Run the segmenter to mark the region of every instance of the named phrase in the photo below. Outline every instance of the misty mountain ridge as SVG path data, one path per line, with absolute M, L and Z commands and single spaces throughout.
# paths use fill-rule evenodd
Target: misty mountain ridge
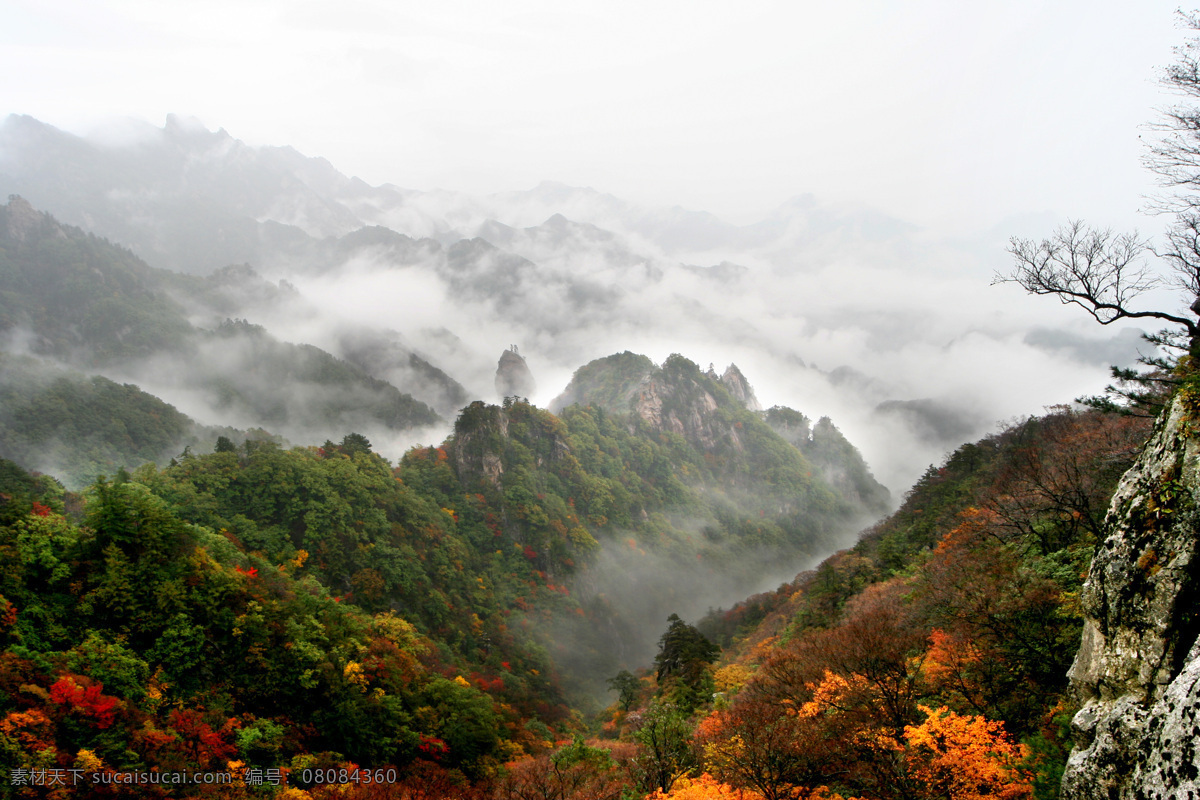
M 26 201 L 16 197 L 0 210 L 0 335 L 7 350 L 79 370 L 103 372 L 121 382 L 135 382 L 191 411 L 207 411 L 205 422 L 268 428 L 295 440 L 340 435 L 352 429 L 383 437 L 441 422 L 435 410 L 360 367 L 312 345 L 284 343 L 256 324 L 223 316 L 248 308 L 278 306 L 291 313 L 299 299 L 289 285 L 265 282 L 247 267 L 223 269 L 203 279 L 153 269 L 124 249 L 70 227 L 34 210 Z M 460 385 L 385 334 L 367 334 L 344 330 L 344 344 L 379 374 L 401 375 L 456 409 L 463 398 Z M 193 324 L 191 316 L 212 317 L 209 329 Z
M 453 454 L 454 478 L 463 486 L 439 501 L 444 511 L 462 503 L 457 491 L 484 498 L 513 520 L 515 543 L 554 582 L 578 571 L 577 589 L 586 615 L 556 621 L 560 634 L 588 644 L 578 654 L 554 653 L 569 668 L 582 653 L 595 664 L 579 671 L 580 691 L 595 692 L 602 672 L 641 662 L 652 651 L 654 634 L 638 621 L 677 609 L 696 616 L 716 597 L 730 601 L 786 575 L 852 536 L 861 524 L 886 510 L 888 492 L 870 478 L 856 449 L 816 446 L 844 440 L 826 420 L 791 445 L 771 428 L 745 375 L 732 364 L 720 375 L 675 354 L 660 365 L 627 352 L 580 368 L 567 391 L 575 400 L 557 416 L 509 399 L 502 408 L 473 402 L 459 416 L 443 449 Z M 312 447 L 294 449 L 292 459 L 337 458 L 332 441 L 353 453 L 392 435 L 439 422 L 433 411 L 372 373 L 407 369 L 414 384 L 437 384 L 463 400 L 462 387 L 428 362 L 415 363 L 399 335 L 362 328 L 337 331 L 354 364 L 313 345 L 283 341 L 261 324 L 228 315 L 250 310 L 277 321 L 310 315 L 313 303 L 287 280 L 267 281 L 248 265 L 231 265 L 202 277 L 154 269 L 126 250 L 37 211 L 20 197 L 0 209 L 0 292 L 6 341 L 30 351 L 0 372 L 6 414 L 0 416 L 0 457 L 60 474 L 74 487 L 101 473 L 136 467 L 143 461 L 177 464 L 188 475 L 197 463 L 188 448 L 226 459 L 236 447 L 244 462 L 277 451 L 259 445 L 273 433 Z M 500 304 L 521 302 L 520 282 L 536 280 L 535 264 L 475 238 L 437 250 L 463 296 Z M 277 549 L 276 559 L 297 556 L 278 536 L 239 519 L 222 526 L 247 543 Z M 633 600 L 625 581 L 670 569 L 679 577 Z M 65 372 L 60 364 L 105 372 L 132 382 Z M 611 384 L 628 401 L 623 408 L 596 388 Z M 409 450 L 400 461 L 424 461 L 435 448 Z M 230 428 L 202 428 L 193 409 Z M 866 490 L 845 478 L 862 471 L 872 484 Z M 323 545 L 321 563 L 342 559 Z M 571 521 L 576 503 L 587 527 Z M 72 320 L 98 320 L 78 331 Z M 623 535 L 637 544 L 627 553 Z
M 990 408 L 945 388 L 937 373 L 878 373 L 908 347 L 961 348 L 975 358 L 1014 333 L 931 316 L 904 303 L 907 284 L 877 264 L 853 260 L 916 247 L 905 224 L 796 199 L 755 226 L 732 226 L 682 209 L 645 213 L 607 194 L 544 183 L 528 193 L 461 200 L 452 193 L 413 193 L 345 177 L 290 148 L 249 148 L 223 131 L 173 117 L 118 144 L 76 140 L 27 118 L 10 118 L 0 131 L 0 181 L 24 182 L 50 198 L 59 166 L 16 153 L 11 143 L 47 137 L 57 155 L 77 159 L 90 221 L 118 218 L 131 239 L 179 271 L 152 266 L 130 250 L 37 210 L 15 195 L 0 209 L 0 529 L 15 554 L 0 596 L 0 630 L 43 661 L 0 668 L 0 689 L 25 707 L 77 690 L 124 692 L 129 711 L 107 741 L 105 760 L 159 758 L 136 731 L 184 730 L 182 709 L 216 697 L 231 740 L 249 754 L 264 736 L 290 743 L 266 747 L 273 764 L 312 751 L 338 760 L 424 757 L 476 779 L 509 757 L 547 751 L 578 709 L 600 708 L 614 673 L 646 665 L 669 638 L 658 631 L 706 610 L 793 581 L 705 623 L 747 657 L 692 692 L 662 695 L 691 709 L 712 702 L 720 725 L 741 682 L 767 680 L 794 654 L 805 693 L 833 673 L 816 655 L 892 658 L 904 680 L 928 681 L 932 693 L 908 697 L 901 722 L 918 721 L 916 700 L 966 688 L 962 706 L 980 712 L 971 683 L 936 685 L 939 659 L 951 660 L 939 629 L 957 625 L 988 648 L 986 658 L 964 660 L 1009 671 L 979 683 L 991 715 L 1059 747 L 1049 730 L 1079 616 L 1070 609 L 1100 527 L 1100 511 L 1144 424 L 1063 410 L 957 449 L 941 468 L 929 467 L 897 515 L 859 534 L 890 509 L 892 495 L 831 417 L 776 404 L 769 393 L 817 399 L 877 426 L 898 459 L 949 446 L 990 424 Z M 1050 327 L 1022 334 L 1018 347 L 1083 360 L 1112 351 Z M 987 629 L 997 614 L 970 612 L 980 586 L 1001 619 L 1000 633 L 1051 620 L 1050 639 L 1030 648 Z M 67 515 L 60 488 L 1 459 L 52 471 L 75 488 L 115 471 L 112 484 L 99 480 Z M 134 668 L 127 687 L 96 663 L 71 653 L 103 644 Z M 1042 507 L 1048 481 L 1081 481 L 1086 508 Z M 768 704 L 781 723 L 819 725 L 838 717 Z M 822 371 L 799 350 L 823 342 L 847 363 Z M 710 267 L 686 264 L 670 242 L 712 246 Z M 707 370 L 673 347 L 678 340 L 713 354 Z M 567 383 L 546 410 L 520 398 Z M 212 246 L 174 264 L 177 250 L 211 238 Z M 617 340 L 651 344 L 595 357 Z M 201 262 L 239 251 L 248 257 L 202 268 Z M 873 634 L 896 627 L 899 650 Z M 927 653 L 931 671 L 916 670 L 911 653 Z M 830 277 L 856 288 L 831 297 Z
M 416 192 L 389 185 L 374 187 L 338 172 L 326 159 L 303 156 L 291 147 L 250 147 L 221 129 L 209 132 L 198 120 L 169 115 L 163 128 L 127 127 L 121 137 L 78 138 L 29 117 L 13 114 L 0 125 L 0 194 L 19 194 L 67 222 L 127 244 L 153 265 L 203 272 L 226 263 L 263 263 L 270 246 L 293 235 L 277 228 L 295 228 L 317 242 L 374 225 L 444 242 L 497 232 L 497 226 L 554 229 L 570 218 L 611 240 L 619 236 L 648 243 L 665 256 L 709 250 L 784 249 L 779 239 L 809 238 L 845 229 L 852 235 L 838 238 L 888 238 L 913 229 L 876 213 L 839 212 L 819 206 L 810 195 L 789 200 L 759 223 L 741 226 L 723 222 L 711 214 L 682 208 L 644 209 L 595 190 L 546 181 L 531 190 L 474 198 L 454 192 Z M 217 235 L 208 248 L 196 250 L 178 216 L 194 215 L 189 224 L 208 224 Z
M 1012 373 L 1058 381 L 1106 366 L 1108 353 L 1121 352 L 1095 332 L 1047 328 L 1048 334 L 1028 338 L 1020 318 L 987 310 L 1005 303 L 997 294 L 978 301 L 978 275 L 967 274 L 962 264 L 980 262 L 967 246 L 931 245 L 908 224 L 867 210 L 838 207 L 801 194 L 752 225 L 734 225 L 704 211 L 640 207 L 607 193 L 546 181 L 529 190 L 475 197 L 459 192 L 370 185 L 289 147 L 253 147 L 193 120 L 172 116 L 162 128 L 142 123 L 85 138 L 66 133 L 24 115 L 0 122 L 0 192 L 19 194 L 64 221 L 120 243 L 154 266 L 203 276 L 231 265 L 247 265 L 268 283 L 293 287 L 296 297 L 213 297 L 226 318 L 248 319 L 284 341 L 306 342 L 372 370 L 449 419 L 464 398 L 491 398 L 496 347 L 519 341 L 549 393 L 566 383 L 573 370 L 597 357 L 635 347 L 660 359 L 685 347 L 741 364 L 754 373 L 767 406 L 784 399 L 835 416 L 864 447 L 886 483 L 903 487 L 950 446 L 909 415 L 881 420 L 878 404 L 932 396 L 970 422 L 964 438 L 981 435 L 994 420 L 1025 412 L 1025 405 L 984 387 L 972 369 L 981 347 L 1006 354 L 991 361 Z M 343 342 L 346 330 L 389 330 L 398 348 L 385 366 L 358 358 Z M 846 366 L 865 375 L 873 389 L 867 396 L 830 377 Z M 424 368 L 407 369 L 403 349 L 442 374 L 435 391 L 422 392 Z M 212 314 L 192 322 L 208 328 L 220 321 Z M 933 355 L 947 366 L 926 369 Z
M 288 281 L 268 282 L 247 265 L 230 266 L 200 278 L 151 268 L 124 249 L 60 223 L 16 197 L 0 210 L 0 331 L 8 346 L 28 351 L 19 368 L 0 372 L 12 415 L 3 455 L 31 467 L 55 469 L 76 485 L 86 475 L 147 460 L 161 462 L 207 435 L 185 413 L 237 429 L 265 429 L 297 442 L 333 439 L 353 430 L 384 441 L 399 433 L 438 424 L 436 412 L 375 375 L 402 375 L 426 394 L 439 393 L 443 406 L 466 403 L 465 390 L 448 375 L 406 349 L 399 334 L 362 328 L 341 330 L 338 344 L 352 356 L 345 361 L 313 345 L 283 342 L 261 325 L 226 315 L 249 309 L 280 316 L 305 314 L 307 302 Z M 738 462 L 755 446 L 745 438 L 762 426 L 757 416 L 731 422 L 730 413 L 760 410 L 753 388 L 734 364 L 719 376 L 675 355 L 659 368 L 647 358 L 626 352 L 581 367 L 554 407 L 579 404 L 631 415 L 657 432 L 680 435 L 705 452 Z M 45 402 L 77 419 L 92 419 L 118 386 L 105 378 L 65 374 L 59 364 L 75 369 L 100 370 L 119 379 L 153 418 L 171 421 L 164 430 L 140 438 L 94 432 L 104 441 L 87 445 L 93 435 L 52 421 L 36 409 Z M 448 263 L 459 268 L 464 294 L 478 289 L 479 275 L 465 271 L 498 258 L 501 276 L 531 270 L 531 264 L 476 238 L 450 247 Z M 533 382 L 524 360 L 508 350 L 501 356 L 520 363 L 495 384 L 499 395 L 533 393 Z M 867 514 L 886 510 L 886 491 L 877 485 L 856 496 Z M 97 452 L 81 465 L 62 461 L 71 447 Z M 499 303 L 511 299 L 493 285 L 487 295 Z M 170 400 L 170 404 L 139 390 L 132 382 Z M 46 426 L 65 428 L 51 437 Z M 207 319 L 210 328 L 192 322 Z

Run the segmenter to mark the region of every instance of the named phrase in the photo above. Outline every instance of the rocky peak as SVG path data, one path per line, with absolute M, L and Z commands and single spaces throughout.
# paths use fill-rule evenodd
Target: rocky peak
M 44 215 L 36 210 L 29 202 L 22 197 L 14 195 L 10 198 L 6 209 L 7 222 L 6 231 L 8 238 L 18 241 L 23 241 L 43 223 Z M 63 235 L 61 230 L 58 230 L 59 236 Z
M 757 412 L 763 410 L 751 386 L 736 364 L 731 363 L 718 379 L 734 399 L 738 400 L 748 410 Z
M 514 424 L 513 435 L 522 446 L 531 450 L 537 467 L 563 459 L 570 453 L 562 423 L 552 415 L 527 403 L 506 399 L 502 407 L 475 401 L 462 410 L 455 423 L 452 443 L 448 448 L 456 474 L 467 486 L 501 488 L 505 469 L 505 455 L 510 439 L 510 426 Z
M 655 430 L 683 435 L 705 450 L 714 449 L 723 432 L 715 431 L 711 415 L 719 406 L 716 397 L 701 385 L 681 385 L 655 376 L 643 384 L 634 399 L 633 412 Z M 740 442 L 733 433 L 733 440 L 740 449 Z
M 1200 795 L 1200 646 L 1196 643 L 1200 627 L 1200 577 L 1197 572 L 1200 537 L 1200 440 L 1195 432 L 1198 409 L 1182 392 L 1160 418 L 1137 463 L 1126 473 L 1113 497 L 1106 521 L 1107 538 L 1098 546 L 1081 599 L 1085 619 L 1081 645 L 1068 676 L 1082 707 L 1072 722 L 1076 741 L 1063 778 L 1063 797 L 1069 800 L 1097 798 L 1173 798 Z
M 480 401 L 476 401 L 463 409 L 455 424 L 452 451 L 453 462 L 456 472 L 465 483 L 484 481 L 499 489 L 503 472 L 502 452 L 504 439 L 508 436 L 508 416 L 501 407 L 487 405 Z
M 502 398 L 515 396 L 527 397 L 536 393 L 536 384 L 525 360 L 519 353 L 516 345 L 511 345 L 509 349 L 505 350 L 500 357 L 495 377 L 495 386 L 497 394 Z
M 551 409 L 559 410 L 573 403 L 596 406 L 613 413 L 634 415 L 655 430 L 683 435 L 696 446 L 707 451 L 724 444 L 741 451 L 742 444 L 738 428 L 714 413 L 718 408 L 740 402 L 725 389 L 713 369 L 705 373 L 693 362 L 677 354 L 670 356 L 660 368 L 644 356 L 626 352 L 593 361 L 577 370 L 566 390 L 552 402 Z

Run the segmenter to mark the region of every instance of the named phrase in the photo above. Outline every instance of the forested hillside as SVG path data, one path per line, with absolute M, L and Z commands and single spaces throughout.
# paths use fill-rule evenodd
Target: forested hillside
M 350 429 L 385 436 L 440 422 L 434 410 L 359 366 L 314 346 L 280 341 L 260 326 L 232 317 L 248 308 L 288 300 L 286 287 L 266 283 L 246 269 L 230 269 L 202 279 L 153 269 L 122 248 L 59 223 L 15 197 L 0 209 L 0 338 L 7 353 L 0 367 L 0 391 L 8 401 L 0 409 L 0 455 L 67 476 L 77 488 L 104 470 L 167 457 L 199 439 L 210 446 L 216 434 L 196 430 L 177 408 L 156 398 L 140 399 L 141 409 L 114 407 L 112 387 L 96 371 L 177 398 L 206 415 L 199 424 L 267 429 L 298 440 L 343 434 Z M 352 348 L 358 360 L 386 375 L 415 375 L 430 387 L 429 395 L 445 407 L 445 398 L 461 398 L 461 389 L 449 377 L 380 334 L 359 334 Z M 129 436 L 112 429 L 123 424 Z M 104 416 L 96 425 L 81 423 Z
M 758 267 L 679 263 L 663 242 L 686 237 L 661 221 L 646 229 L 615 198 L 548 185 L 521 196 L 535 210 L 555 196 L 606 206 L 623 221 L 618 232 L 556 214 L 529 228 L 500 222 L 462 198 L 369 186 L 285 148 L 255 148 L 176 119 L 140 145 L 97 147 L 24 117 L 0 125 L 8 186 L 36 188 L 89 228 L 128 234 L 131 248 L 183 272 L 153 268 L 126 248 L 57 221 L 13 195 L 0 215 L 0 797 L 469 798 L 504 800 L 953 800 L 1057 798 L 1078 699 L 1105 696 L 1098 682 L 1072 693 L 1067 676 L 1084 631 L 1100 654 L 1109 606 L 1084 584 L 1096 547 L 1114 550 L 1108 499 L 1150 432 L 1150 420 L 1060 407 L 958 448 L 922 475 L 896 512 L 889 493 L 832 419 L 777 405 L 764 409 L 741 369 L 621 352 L 585 363 L 546 410 L 523 398 L 602 350 L 605 338 L 656 330 L 749 355 L 813 382 L 814 407 L 876 409 L 847 426 L 885 432 L 906 471 L 921 448 L 967 437 L 988 409 L 905 382 L 889 384 L 847 365 L 821 371 L 780 342 L 832 332 L 773 303 L 798 296 L 787 240 L 812 235 L 803 203 L 765 227 L 727 228 L 712 244 L 755 240 Z M 1107 562 L 1112 582 L 1151 595 L 1187 570 L 1137 537 L 1182 529 L 1172 548 L 1186 551 L 1191 500 L 1183 468 L 1152 462 L 1140 500 L 1124 503 L 1135 565 Z M 1153 399 L 1180 385 L 1170 442 L 1181 454 L 1194 426 L 1194 355 L 1145 361 Z M 1184 643 L 1195 640 L 1186 573 L 1176 621 Z M 175 773 L 215 776 L 221 785 L 164 786 Z M 513 344 L 497 368 L 479 353 L 502 337 Z M 885 313 L 873 334 L 846 337 L 873 343 L 900 325 Z M 735 297 L 753 297 L 750 316 L 727 313 Z M 370 223 L 401 221 L 412 235 Z
M 950 796 L 1055 797 L 1070 742 L 1067 725 L 1075 709 L 1067 690 L 1067 672 L 1078 648 L 1082 622 L 1079 595 L 1116 481 L 1134 459 L 1150 427 L 1146 419 L 1063 409 L 958 449 L 941 467 L 930 468 L 895 515 L 865 533 L 860 542 L 778 589 L 703 620 L 699 628 L 727 647 L 723 667 L 745 681 L 739 692 L 702 721 L 696 734 L 712 776 L 774 798 L 799 788 L 872 798 Z
M 523 402 L 468 405 L 443 445 L 413 449 L 395 466 L 373 452 L 368 438 L 356 432 L 318 446 L 287 449 L 270 440 L 218 437 L 214 452 L 183 451 L 162 468 L 151 463 L 97 482 L 78 495 L 3 461 L 2 512 L 4 643 L 0 740 L 10 780 L 15 768 L 80 768 L 99 775 L 131 770 L 222 769 L 230 762 L 257 769 L 289 769 L 296 780 L 348 764 L 397 769 L 405 781 L 492 792 L 525 773 L 502 765 L 544 754 L 590 727 L 576 709 L 601 708 L 607 680 L 650 661 L 663 628 L 692 630 L 673 611 L 698 614 L 713 597 L 741 597 L 760 584 L 765 570 L 808 560 L 842 540 L 871 509 L 854 493 L 830 484 L 806 457 L 689 360 L 674 356 L 653 372 L 666 409 L 696 426 L 675 432 L 637 416 L 577 403 L 556 416 Z M 631 787 L 651 779 L 630 748 L 615 756 L 580 741 L 566 751 L 576 772 L 598 766 Z M 676 698 L 703 709 L 708 695 L 684 680 Z M 162 424 L 184 424 L 161 407 Z M 94 380 L 97 393 L 122 390 Z M 39 394 L 29 407 L 54 406 Z

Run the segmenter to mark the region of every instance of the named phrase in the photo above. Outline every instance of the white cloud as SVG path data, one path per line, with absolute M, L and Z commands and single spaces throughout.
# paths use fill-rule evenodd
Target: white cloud
M 425 189 L 442 186 L 476 192 L 529 187 L 546 178 L 590 185 L 644 202 L 689 204 L 745 219 L 805 190 L 832 199 L 862 199 L 939 230 L 988 227 L 1005 215 L 1043 208 L 1125 224 L 1151 185 L 1138 167 L 1138 128 L 1163 101 L 1151 79 L 1182 35 L 1172 27 L 1174 3 L 1073 2 L 968 6 L 935 0 L 907 3 L 864 0 L 839 5 L 771 2 L 615 3 L 380 3 L 182 2 L 23 0 L 8 6 L 0 68 L 23 77 L 0 88 L 0 107 L 73 127 L 103 115 L 134 115 L 158 122 L 170 111 L 192 114 L 256 143 L 291 143 L 368 179 Z

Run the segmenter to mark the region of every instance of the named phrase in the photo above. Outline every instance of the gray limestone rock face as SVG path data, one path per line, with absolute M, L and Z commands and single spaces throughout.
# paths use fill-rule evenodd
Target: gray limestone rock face
M 1082 706 L 1072 722 L 1076 742 L 1063 777 L 1064 800 L 1172 798 L 1200 797 L 1200 647 L 1196 643 L 1200 628 L 1198 544 L 1200 540 L 1200 437 L 1197 433 L 1196 410 L 1178 397 L 1157 423 L 1137 462 L 1121 480 L 1108 512 L 1105 539 L 1098 547 L 1081 597 L 1085 620 L 1082 642 L 1068 677 Z

